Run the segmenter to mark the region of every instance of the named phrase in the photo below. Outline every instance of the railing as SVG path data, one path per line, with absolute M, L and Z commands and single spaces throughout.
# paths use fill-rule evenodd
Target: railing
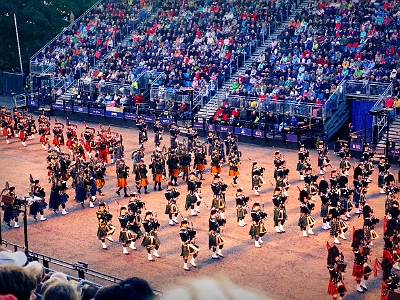
M 323 117 L 324 121 L 328 118 L 332 117 L 333 113 L 333 111 L 338 109 L 340 103 L 344 101 L 345 100 L 346 92 L 346 84 L 345 86 L 346 81 L 347 80 L 343 79 L 342 80 L 338 85 L 334 93 L 330 95 L 330 96 L 324 106 L 323 111 Z
M 392 90 L 393 84 L 391 83 L 382 83 L 365 81 L 347 80 L 346 81 L 346 92 L 348 95 L 368 97 L 377 97 L 381 96 L 383 92 L 390 88 L 390 93 L 388 94 L 392 94 Z
M 60 267 L 64 269 L 71 270 L 78 273 L 78 277 L 68 276 L 77 281 L 85 279 L 86 275 L 92 276 L 93 278 L 100 279 L 107 282 L 117 283 L 123 280 L 119 278 L 88 268 L 88 264 L 80 261 L 76 263 L 71 263 L 49 256 L 42 254 L 29 250 L 27 255 L 29 260 L 33 261 L 37 261 L 41 260 L 41 262 L 47 272 L 55 271 L 49 268 L 50 264 Z M 21 250 L 25 251 L 25 247 L 12 243 L 2 240 L 0 245 L 3 245 L 8 248 L 10 245 L 14 252 Z M 153 291 L 156 295 L 163 296 L 163 292 L 153 289 Z M 93 282 L 96 286 L 100 287 L 103 286 Z

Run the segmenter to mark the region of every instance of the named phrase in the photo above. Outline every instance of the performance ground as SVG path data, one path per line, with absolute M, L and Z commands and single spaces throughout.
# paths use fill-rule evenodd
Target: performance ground
M 290 171 L 289 201 L 287 205 L 288 219 L 285 224 L 286 233 L 277 234 L 273 226 L 273 206 L 271 201 L 273 174 L 273 149 L 240 143 L 239 148 L 243 155 L 238 184 L 252 200 L 265 204 L 265 210 L 269 215 L 266 222 L 268 232 L 265 236 L 262 248 L 254 248 L 254 242 L 249 235 L 249 225 L 239 228 L 236 221 L 235 190 L 231 185 L 227 193 L 227 225 L 223 235 L 225 242 L 223 253 L 225 257 L 218 260 L 211 260 L 211 252 L 208 248 L 208 224 L 209 212 L 203 203 L 197 217 L 191 217 L 189 212 L 184 210 L 186 184 L 180 178 L 178 190 L 182 193 L 178 200 L 178 206 L 193 225 L 197 233 L 197 243 L 201 249 L 197 262 L 198 268 L 191 268 L 190 272 L 184 271 L 179 234 L 179 226 L 168 226 L 168 217 L 164 214 L 165 204 L 164 191 L 153 191 L 153 182 L 149 185 L 150 194 L 141 196 L 147 208 L 157 212 L 161 227 L 159 234 L 161 241 L 159 252 L 161 257 L 150 263 L 144 248 L 137 242 L 138 250 L 129 250 L 131 255 L 123 255 L 121 243 L 117 242 L 108 245 L 108 250 L 104 250 L 96 236 L 97 228 L 96 208 L 82 208 L 74 199 L 74 190 L 67 190 L 70 197 L 67 205 L 68 215 L 63 216 L 46 209 L 47 221 L 35 221 L 29 216 L 28 236 L 30 250 L 61 259 L 73 263 L 80 261 L 88 264 L 90 268 L 121 278 L 136 276 L 146 279 L 153 288 L 165 292 L 173 288 L 202 277 L 221 278 L 229 279 L 238 286 L 261 294 L 263 298 L 277 299 L 310 300 L 332 299 L 327 293 L 329 275 L 326 265 L 326 242 L 334 243 L 328 232 L 321 229 L 320 200 L 316 197 L 316 208 L 312 213 L 317 222 L 314 228 L 315 236 L 304 238 L 297 224 L 299 216 L 298 188 L 304 185 L 295 169 L 298 151 L 281 149 Z M 37 135 L 34 140 L 28 140 L 26 149 L 14 138 L 8 146 L 2 136 L 0 142 L 0 186 L 6 181 L 15 186 L 17 195 L 28 196 L 30 174 L 39 179 L 47 194 L 50 195 L 50 185 L 47 181 L 46 162 L 47 151 L 43 151 Z M 378 299 L 381 287 L 381 271 L 375 279 L 372 275 L 368 281 L 369 290 L 363 294 L 357 293 L 355 279 L 351 275 L 354 255 L 351 250 L 351 230 L 346 234 L 347 240 L 342 240 L 339 250 L 343 252 L 348 265 L 345 280 L 348 291 L 344 299 Z M 98 198 L 107 203 L 117 225 L 117 200 L 122 204 L 127 204 L 128 199 L 116 197 L 116 174 L 114 165 L 108 165 L 104 195 Z M 137 129 L 111 127 L 112 131 L 120 132 L 123 136 L 127 166 L 132 167 L 131 153 L 138 148 Z M 251 158 L 266 168 L 265 176 L 266 182 L 259 197 L 253 195 L 251 188 Z M 376 171 L 367 197 L 378 218 L 383 220 L 385 196 L 379 194 Z M 23 228 L 10 229 L 2 223 L 3 239 L 23 246 Z M 211 204 L 211 176 L 209 166 L 203 182 L 202 194 L 207 206 Z M 372 258 L 382 259 L 382 220 L 376 230 L 380 237 L 374 242 Z M 150 154 L 153 149 L 153 134 L 149 134 L 149 141 L 146 145 L 145 164 L 150 164 Z M 354 215 L 348 223 L 351 227 L 361 228 L 363 220 Z M 311 153 L 312 164 L 317 174 L 317 152 L 312 148 Z M 225 163 L 221 176 L 230 185 L 231 180 L 228 176 L 228 167 Z M 330 150 L 330 157 L 334 167 L 339 167 L 339 158 Z M 134 181 L 131 175 L 127 183 L 133 188 Z M 165 134 L 164 141 L 169 143 L 169 135 Z M 118 240 L 118 227 L 113 239 Z M 98 124 L 87 124 L 99 129 Z M 397 178 L 397 165 L 393 171 Z M 80 132 L 84 126 L 78 123 Z M 250 223 L 249 214 L 245 222 Z M 58 268 L 50 263 L 51 268 Z M 163 181 L 163 189 L 167 182 Z

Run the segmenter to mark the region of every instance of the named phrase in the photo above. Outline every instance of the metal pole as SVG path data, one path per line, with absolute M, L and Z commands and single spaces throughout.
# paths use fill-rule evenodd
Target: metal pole
M 386 145 L 385 150 L 386 158 L 389 159 L 389 111 L 386 111 L 386 117 L 385 115 L 386 121 Z
M 23 217 L 24 225 L 24 233 L 25 249 L 25 253 L 28 258 L 29 252 L 28 242 L 27 225 L 27 203 L 25 198 L 24 211 L 24 219 Z
M 20 65 L 21 73 L 23 73 L 23 69 L 22 62 L 20 46 L 18 30 L 16 16 L 15 12 L 14 15 L 14 19 L 16 34 L 18 50 Z

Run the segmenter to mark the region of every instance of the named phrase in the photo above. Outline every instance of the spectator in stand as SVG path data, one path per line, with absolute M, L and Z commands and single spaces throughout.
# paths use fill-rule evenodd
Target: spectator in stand
M 53 277 L 44 283 L 42 287 L 42 293 L 43 291 L 42 298 L 44 300 L 79 300 L 79 297 L 76 291 L 72 285 L 67 281 L 60 279 L 56 277 Z
M 32 273 L 24 268 L 23 267 L 10 264 L 6 264 L 4 265 L 0 265 L 0 295 L 6 295 L 10 294 L 14 296 L 19 300 L 26 300 L 35 299 L 35 295 L 36 281 Z
M 394 106 L 394 98 L 393 100 L 392 96 L 388 95 L 386 98 L 385 103 L 385 108 L 393 108 Z
M 283 130 L 284 126 L 289 126 L 291 118 L 290 115 L 289 111 L 286 111 L 281 123 L 279 125 L 279 132 L 281 132 Z
M 242 107 L 242 108 L 239 114 L 239 119 L 242 121 L 248 121 L 248 115 L 247 111 L 245 107 Z
M 292 116 L 290 120 L 290 125 L 294 127 L 298 125 L 298 121 L 296 117 L 293 115 Z
M 41 294 L 42 294 L 41 290 L 42 286 L 42 282 L 45 276 L 45 270 L 43 265 L 36 261 L 31 261 L 33 262 L 29 262 L 26 266 L 25 269 L 31 272 L 35 279 L 37 284 L 36 290 L 35 291 L 36 299 L 41 299 Z

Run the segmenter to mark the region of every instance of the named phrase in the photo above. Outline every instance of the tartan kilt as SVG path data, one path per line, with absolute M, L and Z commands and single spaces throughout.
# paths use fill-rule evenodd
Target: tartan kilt
M 196 170 L 200 171 L 204 171 L 205 167 L 205 165 L 203 164 L 196 164 Z
M 221 173 L 221 167 L 219 166 L 211 166 L 211 173 Z
M 4 137 L 8 137 L 8 128 L 7 127 L 3 127 L 3 135 Z
M 105 180 L 103 179 L 96 179 L 96 184 L 97 188 L 101 189 L 102 188 L 103 188 L 105 184 Z
M 45 201 L 44 199 L 42 200 L 37 202 L 38 204 L 38 210 L 42 210 L 46 209 L 48 205 Z
M 211 247 L 215 247 L 217 246 L 216 239 L 216 235 L 212 234 L 209 234 L 209 249 L 213 248 Z
M 190 247 L 187 245 L 182 244 L 182 248 L 181 255 L 183 257 L 188 257 L 190 254 Z
M 174 177 L 178 177 L 180 172 L 180 170 L 178 169 L 171 169 L 171 176 Z
M 160 245 L 160 241 L 157 235 L 154 235 L 150 236 L 145 236 L 142 241 L 141 245 L 144 247 L 149 247 L 155 245 Z
M 252 224 L 249 231 L 249 235 L 253 238 L 256 236 L 260 236 L 260 225 Z
M 165 214 L 169 215 L 171 211 L 171 205 L 168 203 L 167 205 L 166 203 Z
M 280 209 L 275 208 L 274 211 L 274 222 L 277 223 L 283 220 L 286 220 L 287 219 L 286 208 Z M 280 219 L 280 211 L 282 211 L 281 213 L 281 217 L 283 217 L 283 219 Z
M 307 217 L 306 216 L 302 216 L 299 218 L 298 225 L 300 227 L 307 227 L 308 225 L 307 221 Z
M 277 178 L 277 171 L 275 168 L 273 176 L 276 181 Z
M 142 187 L 147 186 L 149 182 L 148 181 L 147 177 L 145 178 L 141 178 L 140 185 Z
M 384 179 L 384 175 L 379 174 L 378 177 L 378 185 L 379 187 L 384 186 L 385 182 Z
M 41 135 L 40 138 L 40 143 L 44 144 L 46 141 L 46 136 L 45 135 Z
M 162 182 L 162 174 L 155 174 L 154 177 L 154 181 L 157 182 Z
M 345 285 L 343 280 L 335 284 L 332 280 L 330 280 L 328 286 L 328 294 L 333 296 L 335 295 L 342 294 L 348 291 Z M 339 287 L 342 287 L 340 292 L 338 291 Z
M 340 230 L 338 221 L 332 219 L 330 222 L 330 234 L 331 236 L 335 236 L 335 234 L 339 233 Z
M 296 167 L 296 171 L 300 171 L 304 169 L 304 167 L 303 163 L 299 162 L 298 162 Z
M 359 278 L 363 277 L 364 273 L 364 266 L 362 264 L 354 263 L 353 266 L 352 276 L 354 276 L 358 278 Z
M 127 179 L 125 178 L 118 178 L 117 185 L 117 187 L 122 188 L 128 187 L 127 186 Z
M 347 210 L 348 206 L 348 199 L 341 199 L 340 202 L 341 207 L 346 210 Z
M 235 170 L 231 169 L 229 171 L 229 176 L 234 177 L 240 175 L 239 170 L 240 169 Z
M 237 218 L 242 219 L 246 216 L 246 209 L 242 207 L 240 208 L 238 208 L 237 211 Z
M 370 241 L 371 239 L 371 227 L 367 226 L 363 226 L 364 234 L 364 236 L 365 240 Z
M 328 205 L 321 205 L 320 217 L 324 217 L 323 218 L 328 216 Z
M 121 243 L 126 243 L 128 240 L 127 235 L 126 233 L 128 232 L 124 231 L 120 231 L 119 240 Z
M 323 166 L 324 158 L 320 158 L 319 156 L 317 166 L 320 167 L 322 167 Z
M 100 239 L 105 238 L 107 235 L 107 228 L 104 224 L 104 226 L 101 226 L 99 225 L 97 233 L 97 237 Z
M 136 222 L 131 226 L 127 228 L 129 228 L 129 230 L 130 230 L 137 234 L 137 237 L 141 237 L 143 234 L 140 228 Z
M 181 170 L 182 168 L 182 172 L 187 173 L 191 172 L 190 171 L 189 166 L 182 166 Z

